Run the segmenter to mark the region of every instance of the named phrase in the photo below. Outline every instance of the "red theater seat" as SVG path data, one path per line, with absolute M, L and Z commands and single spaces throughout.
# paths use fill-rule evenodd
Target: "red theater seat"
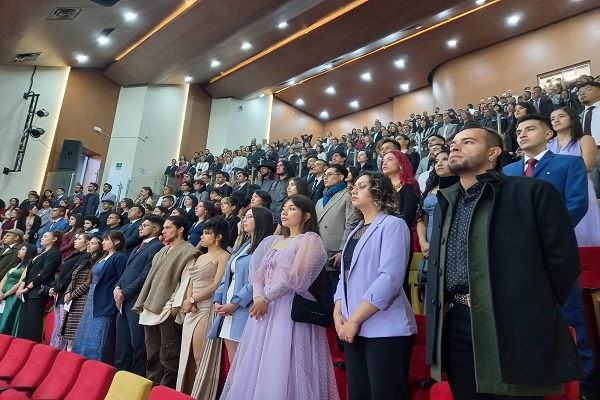
M 104 363 L 92 360 L 87 360 L 83 365 L 75 383 L 73 387 L 65 398 L 65 400 L 78 400 L 82 399 L 91 400 L 102 400 L 106 397 L 116 371 L 114 367 Z
M 0 381 L 0 388 L 14 388 L 27 391 L 32 392 L 39 386 L 50 369 L 59 351 L 56 349 L 46 345 L 36 344 L 31 351 L 27 360 L 24 365 L 12 380 L 4 380 Z
M 63 400 L 72 388 L 83 365 L 86 359 L 78 354 L 63 351 L 59 352 L 52 367 L 49 372 L 44 371 L 45 378 L 35 390 L 31 396 L 25 395 L 25 391 L 10 389 L 4 392 L 0 395 L 0 399 L 6 399 L 19 400 L 23 399 L 38 400 Z
M 580 278 L 584 308 L 588 330 L 588 334 L 595 356 L 595 364 L 597 368 L 600 367 L 600 294 L 600 247 L 580 247 L 579 250 L 582 266 L 582 272 Z
M 410 396 L 412 400 L 428 400 L 430 397 L 430 388 L 435 382 L 431 377 L 430 366 L 425 363 L 426 354 L 426 319 L 424 315 L 415 315 L 418 332 L 415 339 L 410 365 L 409 380 Z
M 37 344 L 34 342 L 29 340 L 16 338 L 12 341 L 8 350 L 0 362 L 0 379 L 5 380 L 12 380 L 22 368 L 25 364 L 33 348 Z
M 149 400 L 194 400 L 194 398 L 190 396 L 164 386 L 155 386 L 152 390 L 150 394 Z
M 7 352 L 9 348 L 10 344 L 14 339 L 14 337 L 8 335 L 0 334 L 0 360 L 2 359 Z
M 53 311 L 50 311 L 45 317 L 43 338 L 44 342 L 44 343 L 49 345 L 51 341 L 52 335 L 54 328 L 55 316 Z

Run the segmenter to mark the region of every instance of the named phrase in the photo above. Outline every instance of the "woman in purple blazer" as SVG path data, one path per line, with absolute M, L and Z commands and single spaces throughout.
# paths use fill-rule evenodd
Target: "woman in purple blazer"
M 352 204 L 362 216 L 362 220 L 350 235 L 343 250 L 341 274 L 335 297 L 334 317 L 336 330 L 341 340 L 346 341 L 345 346 L 349 399 L 375 399 L 380 400 L 409 398 L 408 375 L 416 327 L 415 318 L 403 288 L 403 284 L 409 260 L 410 232 L 404 220 L 396 217 L 397 209 L 394 189 L 390 179 L 382 174 L 366 171 L 358 179 L 352 191 Z

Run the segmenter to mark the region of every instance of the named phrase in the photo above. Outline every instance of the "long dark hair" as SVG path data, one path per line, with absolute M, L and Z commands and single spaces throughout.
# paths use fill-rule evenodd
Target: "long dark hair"
M 208 220 L 204 226 L 204 232 L 212 233 L 216 236 L 217 235 L 221 235 L 221 240 L 219 243 L 222 249 L 226 249 L 228 245 L 229 241 L 230 230 L 229 225 L 223 217 L 219 216 Z
M 273 231 L 274 218 L 272 212 L 268 208 L 262 207 L 251 207 L 252 214 L 254 221 L 255 226 L 251 241 L 250 247 L 247 253 L 252 254 L 256 249 L 262 240 L 268 236 L 272 235 Z
M 270 195 L 267 191 L 259 190 L 257 190 L 253 193 L 255 194 L 262 199 L 263 205 L 265 208 L 269 209 L 272 201 L 272 199 Z
M 565 112 L 569 115 L 570 119 L 570 127 L 569 127 L 571 138 L 570 143 L 573 144 L 578 140 L 583 137 L 584 133 L 583 128 L 577 111 L 572 108 L 568 107 L 559 107 L 552 112 L 561 110 Z M 554 136 L 556 137 L 556 132 Z
M 297 194 L 303 195 L 308 197 L 309 195 L 308 185 L 306 181 L 303 179 L 299 177 L 293 177 L 288 180 L 288 186 L 290 181 L 292 181 L 295 183 Z
M 208 200 L 204 200 L 204 201 L 199 202 L 202 203 L 204 210 L 205 208 L 206 214 L 204 220 L 207 220 L 214 217 L 215 215 L 215 208 L 214 203 Z
M 366 163 L 361 167 L 359 163 L 359 168 L 361 171 L 368 170 L 376 170 L 376 163 L 373 157 L 373 152 L 370 151 L 365 149 L 362 149 L 358 151 L 357 155 L 361 152 L 365 152 L 367 159 Z
M 31 244 L 23 244 L 22 246 L 26 247 L 26 252 L 25 256 L 23 260 L 19 265 L 22 266 L 28 266 L 31 261 L 37 254 L 37 248 L 35 245 Z
M 301 224 L 299 231 L 300 235 L 309 232 L 313 232 L 320 235 L 317 218 L 315 206 L 311 199 L 303 195 L 297 194 L 286 198 L 283 203 L 284 205 L 288 202 L 290 202 L 295 206 L 301 210 L 303 214 L 308 213 L 310 214 L 310 219 L 304 223 Z M 282 227 L 282 233 L 285 239 L 290 236 L 290 230 L 286 227 Z
M 426 184 L 425 190 L 420 198 L 418 206 L 416 216 L 419 220 L 423 215 L 423 204 L 425 199 L 436 186 L 438 186 L 441 188 L 448 187 L 459 181 L 461 179 L 457 176 L 452 176 L 441 178 L 437 173 L 434 166 L 430 172 Z M 449 156 L 450 152 L 449 148 L 447 146 L 443 146 L 441 151 L 436 155 L 436 160 L 439 154 L 443 153 Z
M 280 161 L 284 167 L 284 172 L 287 179 L 296 176 L 295 168 L 293 163 L 291 161 L 285 160 L 280 160 Z
M 121 231 L 117 230 L 112 230 L 107 232 L 103 235 L 103 239 L 109 239 L 114 244 L 115 248 L 115 252 L 123 252 L 125 248 L 126 240 L 124 235 Z M 115 243 L 117 241 L 120 243 Z
M 52 230 L 54 231 L 47 231 L 57 240 L 53 243 L 52 247 L 58 250 L 60 250 L 60 249 L 62 242 L 63 232 L 56 230 Z M 48 250 L 50 249 L 45 249 Z
M 84 227 L 84 219 L 83 215 L 79 213 L 75 213 L 70 216 L 70 218 L 74 218 L 76 222 L 74 226 L 69 231 L 74 232 L 79 229 L 83 229 Z M 117 213 L 117 214 L 120 218 L 120 214 Z

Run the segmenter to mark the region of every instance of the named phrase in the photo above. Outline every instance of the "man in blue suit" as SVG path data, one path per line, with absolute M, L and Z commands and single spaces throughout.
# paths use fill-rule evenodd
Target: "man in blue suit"
M 38 237 L 36 244 L 37 248 L 41 250 L 43 249 L 40 242 L 43 235 L 47 232 L 55 230 L 65 232 L 69 230 L 69 225 L 68 221 L 64 218 L 66 211 L 65 207 L 57 206 L 52 209 L 50 217 L 50 221 L 46 224 L 42 232 Z
M 137 247 L 142 241 L 139 236 L 139 228 L 142 223 L 142 219 L 145 214 L 145 210 L 143 206 L 139 205 L 133 205 L 128 212 L 128 218 L 130 222 L 119 229 L 123 232 L 126 240 L 125 252 L 128 257 L 136 246 Z
M 547 149 L 547 143 L 554 135 L 550 122 L 546 117 L 538 115 L 528 115 L 519 119 L 516 132 L 518 142 L 525 155 L 520 161 L 510 164 L 502 169 L 505 174 L 511 176 L 530 176 L 550 182 L 557 188 L 564 198 L 569 212 L 573 220 L 573 228 L 577 225 L 587 212 L 589 204 L 587 182 L 587 171 L 582 157 L 555 154 Z M 577 280 L 562 308 L 567 323 L 575 329 L 579 354 L 585 368 L 588 373 L 594 368 L 594 356 L 587 333 L 587 328 L 584 315 L 583 304 L 579 280 Z M 582 390 L 586 387 L 584 383 Z
M 117 307 L 120 311 L 117 316 L 116 323 L 116 348 L 115 367 L 119 370 L 125 370 L 145 377 L 147 363 L 144 326 L 139 324 L 139 314 L 132 311 L 152 264 L 153 257 L 164 245 L 158 238 L 162 231 L 164 218 L 154 215 L 147 215 L 139 226 L 139 238 L 142 242 L 139 247 L 134 248 L 128 260 L 126 268 L 113 292 L 114 297 Z

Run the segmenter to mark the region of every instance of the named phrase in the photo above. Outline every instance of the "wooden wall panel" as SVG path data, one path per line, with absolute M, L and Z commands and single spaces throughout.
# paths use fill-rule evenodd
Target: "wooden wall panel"
M 447 62 L 439 67 L 433 77 L 433 100 L 442 110 L 450 107 L 461 108 L 468 103 L 478 104 L 482 98 L 487 102 L 490 95 L 500 95 L 510 89 L 517 95 L 522 94 L 523 87 L 537 85 L 537 75 L 589 60 L 593 74 L 598 75 L 600 70 L 600 53 L 598 45 L 600 41 L 600 30 L 597 25 L 600 18 L 600 10 L 597 9 L 567 20 Z
M 182 135 L 180 147 L 180 154 L 185 154 L 188 158 L 192 157 L 194 152 L 205 149 L 206 147 L 212 100 L 211 96 L 206 93 L 199 85 L 190 85 L 188 95 Z
M 430 86 L 413 91 L 401 96 L 395 97 L 393 102 L 394 110 L 394 121 L 404 122 L 404 120 L 409 118 L 410 114 L 413 113 L 422 115 L 423 111 L 427 111 L 430 115 L 433 114 L 434 108 L 436 105 L 433 104 L 432 94 L 432 90 Z
M 64 139 L 77 140 L 83 141 L 83 147 L 91 154 L 102 157 L 102 168 L 107 153 L 119 95 L 120 87 L 105 76 L 101 70 L 89 68 L 71 68 L 54 139 L 46 171 L 57 171 Z M 104 134 L 94 131 L 95 126 L 100 127 Z
M 323 122 L 301 111 L 274 97 L 272 106 L 269 138 L 269 142 L 278 140 L 283 141 L 286 137 L 290 142 L 294 136 L 299 138 L 303 134 L 312 134 L 314 139 L 324 135 L 325 130 Z

